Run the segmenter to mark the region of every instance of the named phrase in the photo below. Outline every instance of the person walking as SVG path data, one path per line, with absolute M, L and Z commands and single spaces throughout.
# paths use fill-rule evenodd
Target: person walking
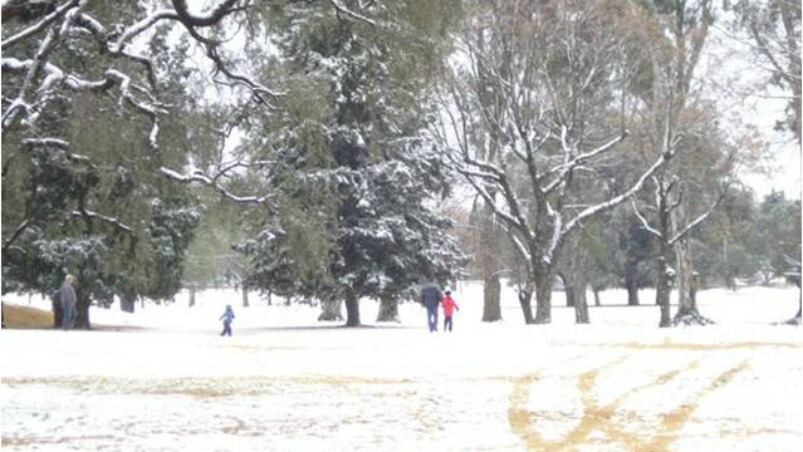
M 428 324 L 430 332 L 434 332 L 437 331 L 438 317 L 438 306 L 442 297 L 440 289 L 436 283 L 430 282 L 423 286 L 421 294 L 421 301 L 427 311 Z
M 453 313 L 456 308 L 459 312 L 459 307 L 456 303 L 451 296 L 451 291 L 445 290 L 445 295 L 441 302 L 442 308 L 444 312 L 444 332 L 448 330 L 450 332 L 452 331 L 453 321 Z
M 72 329 L 77 316 L 76 304 L 77 300 L 76 293 L 73 287 L 73 284 L 76 278 L 71 274 L 67 274 L 59 292 L 59 297 L 62 309 L 62 329 L 67 330 Z
M 235 316 L 231 307 L 231 305 L 227 305 L 224 313 L 220 318 L 220 320 L 223 320 L 223 330 L 220 335 L 222 336 L 226 335 L 231 336 L 232 332 L 231 328 L 231 324 Z

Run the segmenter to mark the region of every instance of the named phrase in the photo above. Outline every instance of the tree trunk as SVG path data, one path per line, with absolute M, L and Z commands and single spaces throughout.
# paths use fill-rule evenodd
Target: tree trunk
M 196 287 L 193 283 L 189 287 L 189 307 L 193 307 L 195 305 L 196 301 Z
M 531 286 L 528 285 L 519 289 L 518 297 L 523 314 L 525 322 L 525 324 L 531 324 L 535 323 L 532 313 L 531 302 L 532 294 L 533 292 Z
M 674 249 L 676 257 L 676 276 L 678 292 L 678 310 L 673 320 L 673 325 L 705 325 L 714 323 L 714 322 L 700 315 L 695 302 L 693 294 L 693 272 L 691 252 L 688 237 L 683 237 L 675 243 Z
M 57 292 L 57 295 L 52 298 L 52 303 L 54 323 L 54 328 L 61 328 L 63 321 L 63 312 L 61 304 L 59 297 Z
M 135 307 L 136 297 L 126 294 L 120 296 L 120 305 L 123 312 L 131 313 L 135 313 Z
M 551 296 L 553 280 L 553 276 L 551 268 L 545 268 L 539 264 L 535 272 L 536 282 L 535 280 L 536 290 L 536 315 L 534 323 L 539 324 L 546 324 L 551 323 Z
M 346 305 L 347 318 L 346 321 L 346 326 L 353 327 L 360 326 L 359 301 L 355 294 L 347 294 L 345 303 Z
M 484 279 L 483 298 L 483 311 L 482 322 L 490 322 L 502 320 L 501 313 L 501 307 L 500 303 L 501 293 L 501 285 L 499 275 L 495 273 L 494 274 Z
M 583 281 L 581 281 L 575 285 L 575 318 L 577 324 L 589 324 L 590 320 L 587 301 L 586 290 L 587 284 Z
M 669 277 L 667 273 L 668 265 L 668 253 L 669 255 L 668 245 L 662 242 L 659 246 L 659 255 L 656 260 L 656 303 L 660 309 L 660 318 L 659 327 L 663 328 L 671 326 L 670 297 Z
M 342 300 L 322 300 L 321 304 L 322 310 L 321 314 L 318 318 L 318 321 L 342 321 L 343 319 L 341 312 L 342 312 Z
M 576 324 L 586 324 L 590 323 L 587 300 L 586 291 L 588 285 L 585 273 L 584 258 L 583 250 L 579 246 L 574 249 L 571 257 L 572 265 L 572 274 L 571 285 L 573 294 Z
M 77 296 L 76 308 L 77 314 L 74 325 L 74 329 L 91 329 L 91 326 L 89 312 L 91 301 L 88 295 L 83 295 L 81 290 L 76 290 Z
M 601 301 L 599 293 L 600 291 L 598 287 L 592 286 L 593 293 L 594 297 L 595 306 L 601 306 Z
M 563 274 L 559 274 L 563 283 L 566 300 L 566 306 L 571 307 L 575 306 L 575 295 L 574 290 L 573 281 L 568 278 Z
M 249 299 L 248 288 L 247 284 L 243 283 L 241 288 L 242 290 L 242 303 L 243 307 L 249 307 Z
M 640 303 L 638 293 L 638 282 L 635 274 L 635 270 L 632 272 L 628 271 L 625 276 L 625 283 L 628 295 L 628 306 L 638 306 Z
M 380 306 L 377 318 L 377 322 L 391 322 L 400 323 L 398 311 L 398 300 L 387 296 L 383 296 L 380 300 Z

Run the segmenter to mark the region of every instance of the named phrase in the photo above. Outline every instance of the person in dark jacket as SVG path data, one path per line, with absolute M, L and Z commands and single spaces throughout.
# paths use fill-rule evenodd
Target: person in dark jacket
M 59 292 L 59 297 L 62 308 L 62 328 L 65 330 L 72 329 L 77 316 L 76 303 L 77 299 L 73 284 L 76 278 L 72 275 L 67 273 L 63 284 Z
M 220 320 L 223 320 L 223 330 L 220 335 L 222 336 L 226 335 L 231 336 L 232 333 L 231 328 L 231 323 L 235 316 L 232 309 L 230 305 L 227 305 L 224 313 L 220 318 Z
M 421 292 L 421 301 L 427 311 L 427 318 L 430 332 L 434 332 L 437 331 L 438 317 L 438 310 L 442 297 L 440 288 L 436 283 L 432 282 L 424 285 Z

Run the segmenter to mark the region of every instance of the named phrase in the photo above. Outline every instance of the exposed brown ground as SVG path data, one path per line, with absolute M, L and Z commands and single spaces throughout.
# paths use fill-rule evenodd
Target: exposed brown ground
M 2 307 L 3 328 L 16 329 L 33 329 L 52 328 L 54 324 L 53 314 L 52 312 L 30 307 L 14 305 L 7 305 L 3 302 Z

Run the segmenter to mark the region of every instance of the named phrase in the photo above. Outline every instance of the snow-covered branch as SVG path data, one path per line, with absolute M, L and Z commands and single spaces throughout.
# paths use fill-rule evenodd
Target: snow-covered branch
M 117 40 L 108 44 L 108 48 L 111 53 L 117 54 L 123 51 L 129 42 L 130 42 L 137 36 L 160 21 L 167 19 L 178 20 L 179 16 L 175 11 L 167 10 L 159 10 L 127 28 L 122 32 Z
M 217 178 L 213 176 L 211 177 L 198 170 L 188 174 L 182 174 L 167 168 L 161 167 L 158 172 L 169 179 L 184 183 L 192 183 L 196 182 L 209 186 L 226 198 L 236 203 L 251 204 L 264 204 L 273 199 L 273 195 L 253 196 L 240 196 L 232 194 L 224 187 L 217 182 Z
M 40 147 L 56 149 L 64 153 L 67 159 L 77 163 L 92 165 L 90 158 L 83 155 L 71 153 L 69 150 L 70 146 L 69 143 L 64 140 L 56 138 L 28 138 L 22 140 L 22 144 L 32 147 Z
M 660 232 L 651 226 L 647 220 L 641 213 L 633 198 L 631 198 L 631 202 L 633 210 L 637 218 L 642 224 L 645 230 L 660 238 L 664 237 Z
M 575 168 L 583 163 L 600 155 L 612 149 L 626 138 L 628 132 L 624 131 L 623 133 L 609 141 L 594 149 L 579 155 L 558 166 L 550 169 L 549 173 L 559 173 L 555 180 L 544 188 L 544 193 L 549 193 L 562 183 L 566 178 Z M 569 155 L 565 138 L 565 127 L 561 140 L 562 144 L 567 157 Z
M 464 175 L 467 180 L 493 211 L 495 215 L 502 219 L 512 228 L 526 234 L 530 231 L 526 228 L 526 224 L 522 224 L 518 219 L 502 209 L 494 198 L 483 185 L 469 176 Z M 459 172 L 462 171 L 458 169 Z
M 675 234 L 672 238 L 667 241 L 667 244 L 673 245 L 682 238 L 703 223 L 716 208 L 725 196 L 727 192 L 727 186 L 726 189 L 721 192 L 717 198 L 709 207 L 705 212 L 689 223 L 680 231 Z
M 340 0 L 330 0 L 331 5 L 333 6 L 338 13 L 341 13 L 350 18 L 353 19 L 364 22 L 372 26 L 376 26 L 377 25 L 375 21 L 348 8 L 342 4 Z
M 66 14 L 67 11 L 78 5 L 78 0 L 68 0 L 49 14 L 47 15 L 34 25 L 24 29 L 3 41 L 0 47 L 2 50 L 6 51 L 16 44 L 42 31 L 61 17 Z
M 128 233 L 132 233 L 133 232 L 131 228 L 116 218 L 103 215 L 93 211 L 84 209 L 82 210 L 76 210 L 71 213 L 72 217 L 89 218 L 99 220 L 111 225 L 119 229 Z
M 567 223 L 560 236 L 564 236 L 581 225 L 581 222 L 587 218 L 604 211 L 609 210 L 633 196 L 642 188 L 646 180 L 651 176 L 669 160 L 674 154 L 672 151 L 664 154 L 644 173 L 639 178 L 636 183 L 623 193 L 604 202 L 588 208 L 579 213 L 578 215 Z

